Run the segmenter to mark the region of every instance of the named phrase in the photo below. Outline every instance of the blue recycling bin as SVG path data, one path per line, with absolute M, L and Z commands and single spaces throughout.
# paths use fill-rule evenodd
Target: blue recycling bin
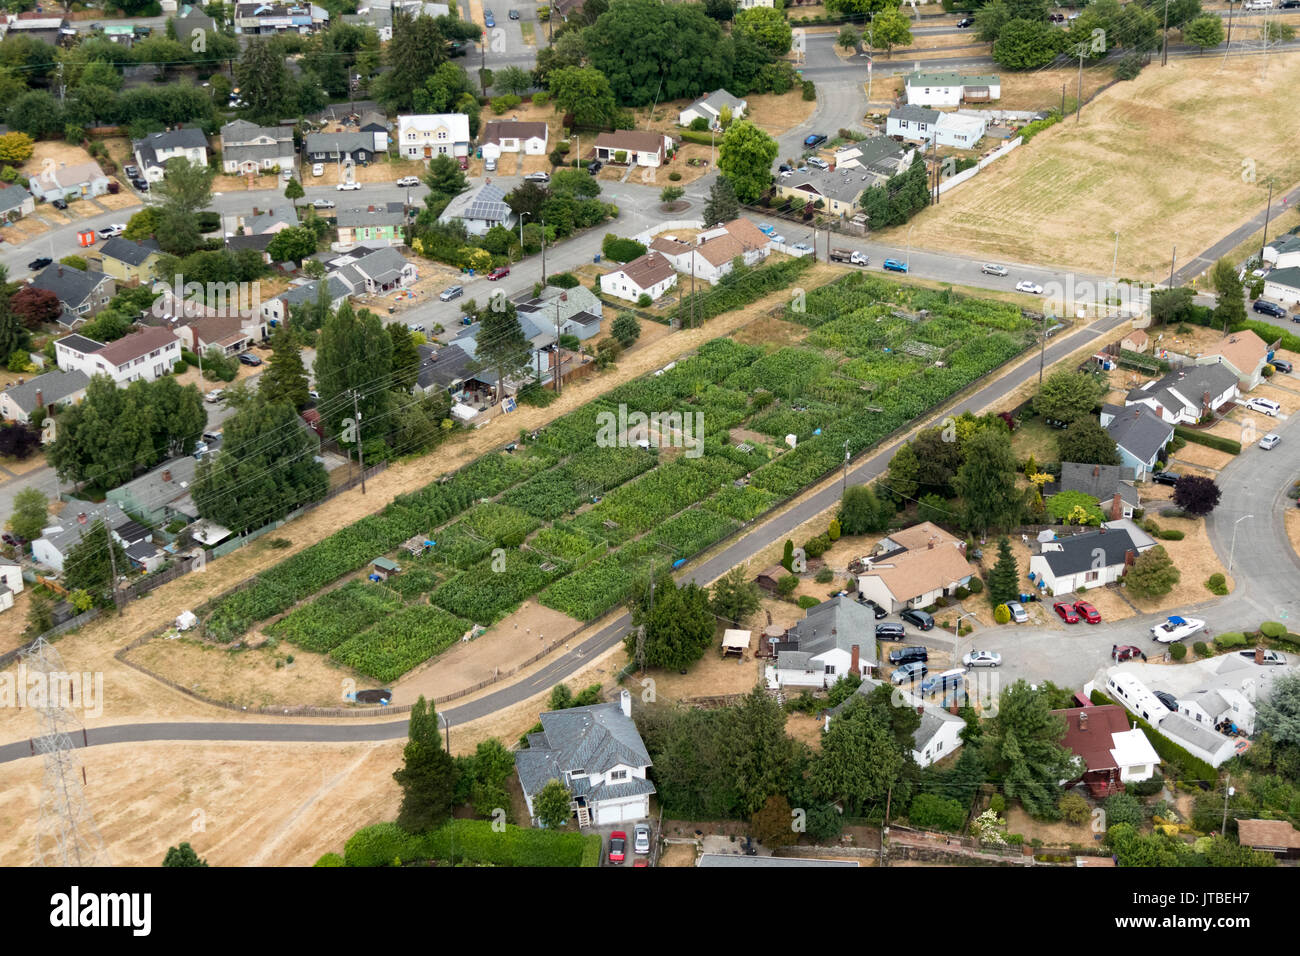
M 601 263 L 601 254 L 598 253 L 594 255 L 593 262 L 597 264 Z

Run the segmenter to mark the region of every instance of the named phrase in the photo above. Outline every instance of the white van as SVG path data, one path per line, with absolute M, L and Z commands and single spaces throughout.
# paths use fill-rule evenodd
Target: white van
M 1262 10 L 1271 9 L 1274 5 L 1272 0 L 1247 0 L 1243 7 L 1246 10 Z

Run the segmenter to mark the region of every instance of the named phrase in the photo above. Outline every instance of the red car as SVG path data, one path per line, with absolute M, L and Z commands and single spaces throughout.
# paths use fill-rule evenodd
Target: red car
M 615 831 L 610 835 L 610 840 L 608 858 L 611 863 L 622 863 L 625 859 L 625 855 L 627 839 L 627 835 L 625 831 Z
M 490 281 L 498 280 L 510 274 L 510 269 L 507 267 L 500 267 L 491 271 L 486 277 Z
M 1066 602 L 1062 601 L 1056 601 L 1053 606 L 1054 611 L 1068 624 L 1078 623 L 1079 617 L 1072 606 Z
M 639 857 L 634 861 L 633 866 L 636 867 L 648 867 L 649 865 L 648 860 L 643 857 Z
M 1099 612 L 1090 603 L 1081 600 L 1075 602 L 1073 606 L 1075 611 L 1085 620 L 1090 624 L 1100 623 L 1101 619 Z
M 1113 646 L 1112 651 L 1112 659 L 1117 662 L 1122 662 L 1134 659 L 1146 660 L 1146 656 L 1139 647 L 1131 645 L 1125 645 L 1123 646 Z

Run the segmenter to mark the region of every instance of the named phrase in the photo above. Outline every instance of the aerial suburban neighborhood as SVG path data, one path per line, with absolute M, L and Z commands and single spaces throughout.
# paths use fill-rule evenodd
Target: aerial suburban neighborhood
M 1242 926 L 1279 900 L 1173 915 L 1174 890 L 1238 889 L 1243 868 L 1263 887 L 1300 864 L 1300 487 L 1300 177 L 1300 0 L 560 0 L 489 9 L 481 2 L 204 3 L 0 3 L 0 596 L 0 863 L 8 867 L 981 868 L 1050 932 L 1086 899 L 1090 926 L 1141 914 L 1179 927 Z M 1065 887 L 1029 875 L 1040 869 L 1234 868 L 1233 882 L 1157 883 L 1173 902 L 1140 898 L 1110 881 Z

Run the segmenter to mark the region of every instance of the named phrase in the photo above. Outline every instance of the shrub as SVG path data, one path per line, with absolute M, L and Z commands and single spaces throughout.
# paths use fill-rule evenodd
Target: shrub
M 833 542 L 838 540 L 841 535 L 841 527 L 838 518 L 833 518 L 828 526 L 827 537 Z
M 1009 609 L 1006 604 L 998 604 L 994 611 L 994 615 L 996 623 L 1001 624 L 1006 624 L 1010 622 L 1011 616 Z
M 323 855 L 312 865 L 315 867 L 342 867 L 346 865 L 343 858 L 340 854 L 331 852 Z
M 789 597 L 797 588 L 799 584 L 799 579 L 793 575 L 781 576 L 777 583 L 778 594 L 782 597 Z
M 984 582 L 979 577 L 972 577 L 968 585 L 969 591 L 971 595 L 979 595 L 984 589 Z
M 1023 845 L 1025 841 L 1024 835 L 1017 833 L 1009 833 L 1005 835 L 1005 840 L 1008 845 Z
M 1224 574 L 1220 573 L 1214 573 L 1205 583 L 1205 587 L 1214 594 L 1222 596 L 1229 593 Z
M 682 174 L 675 172 L 671 172 L 668 177 L 671 182 L 679 182 L 682 178 Z
M 1271 621 L 1265 621 L 1259 627 L 1259 631 L 1266 637 L 1275 639 L 1284 637 L 1288 634 L 1287 629 L 1282 623 Z
M 1210 655 L 1209 649 L 1205 642 L 1201 641 L 1196 641 L 1193 645 L 1193 650 L 1196 656 L 1203 658 Z
M 816 100 L 816 91 L 815 82 L 808 80 L 802 81 L 802 100 L 811 102 Z
M 803 547 L 806 558 L 820 558 L 830 547 L 830 541 L 826 535 L 822 534 L 808 540 Z
M 386 822 L 359 829 L 346 843 L 344 851 L 345 865 L 357 867 L 379 867 L 392 865 L 395 860 L 411 861 L 425 856 L 421 846 L 422 838 L 408 833 L 392 822 Z
M 1004 795 L 1000 793 L 996 793 L 991 797 L 989 808 L 996 813 L 1000 814 L 1004 812 L 1006 807 L 1006 803 Z
M 809 609 L 816 606 L 821 603 L 817 598 L 809 595 L 801 595 L 797 600 L 797 605 L 802 609 Z
M 1080 825 L 1087 823 L 1091 817 L 1091 808 L 1087 801 L 1079 794 L 1074 792 L 1068 792 L 1061 797 L 1058 803 L 1058 808 L 1064 820 L 1069 824 Z
M 1179 661 L 1183 660 L 1187 654 L 1187 650 L 1186 646 L 1180 643 L 1173 643 L 1170 648 L 1170 653 L 1174 660 Z
M 1239 632 L 1224 632 L 1214 638 L 1213 642 L 1217 649 L 1222 650 L 1244 646 L 1247 642 L 1245 635 Z
M 1141 803 L 1135 797 L 1128 793 L 1116 793 L 1108 797 L 1103 803 L 1103 808 L 1106 814 L 1106 821 L 1107 827 L 1122 823 L 1127 823 L 1135 827 L 1139 826 L 1144 822 L 1145 818 Z
M 815 582 L 822 584 L 828 584 L 833 580 L 834 574 L 830 567 L 824 566 L 818 570 L 815 576 Z
M 601 250 L 604 258 L 617 262 L 626 263 L 646 254 L 647 247 L 642 244 L 631 239 L 620 237 L 612 233 L 608 233 L 604 237 Z
M 1185 534 L 1183 531 L 1175 529 L 1167 529 L 1159 531 L 1159 537 L 1164 540 L 1184 540 Z
M 1131 782 L 1126 785 L 1128 791 L 1132 793 L 1136 796 L 1151 796 L 1159 792 L 1164 786 L 1164 777 L 1160 774 L 1156 773 L 1152 777 L 1142 781 Z
M 638 298 L 636 303 L 638 307 L 645 308 L 650 307 L 653 301 L 648 293 L 643 293 Z
M 909 809 L 908 816 L 911 823 L 919 827 L 959 832 L 965 824 L 966 808 L 958 800 L 929 793 L 921 793 L 914 798 Z

